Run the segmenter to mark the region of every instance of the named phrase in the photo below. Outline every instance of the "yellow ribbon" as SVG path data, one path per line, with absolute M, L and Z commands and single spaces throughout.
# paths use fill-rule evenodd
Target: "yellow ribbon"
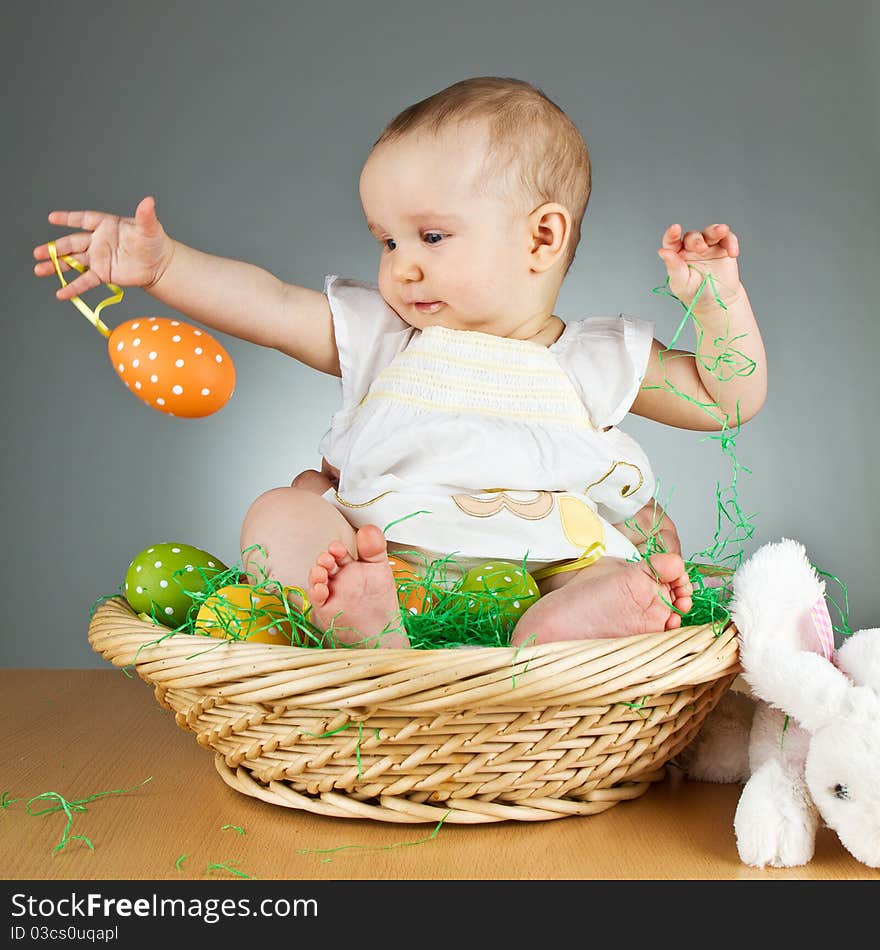
M 594 542 L 579 558 L 567 561 L 532 572 L 532 577 L 536 582 L 557 574 L 582 569 L 591 565 L 597 561 L 604 555 L 605 547 L 602 542 Z
M 111 332 L 99 317 L 101 310 L 108 305 L 119 303 L 123 299 L 124 292 L 122 288 L 112 283 L 104 284 L 113 292 L 112 296 L 106 298 L 100 302 L 94 310 L 88 307 L 78 295 L 69 299 L 77 308 L 104 337 L 109 337 Z M 67 286 L 67 282 L 64 277 L 58 262 L 58 255 L 54 240 L 48 243 L 47 248 L 62 287 Z M 73 257 L 64 255 L 60 259 L 82 274 L 89 270 Z

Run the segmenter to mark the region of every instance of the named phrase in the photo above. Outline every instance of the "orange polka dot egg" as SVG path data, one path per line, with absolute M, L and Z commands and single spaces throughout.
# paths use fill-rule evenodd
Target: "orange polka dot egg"
M 392 555 L 388 555 L 388 562 L 393 574 L 398 591 L 398 598 L 401 608 L 412 614 L 424 613 L 432 607 L 432 599 L 424 587 L 418 584 L 419 576 L 411 564 Z
M 195 418 L 207 416 L 221 409 L 232 395 L 235 384 L 235 369 L 228 352 L 208 333 L 179 320 L 160 317 L 141 317 L 118 325 L 108 337 L 108 355 L 115 370 L 128 389 L 149 407 L 173 416 Z

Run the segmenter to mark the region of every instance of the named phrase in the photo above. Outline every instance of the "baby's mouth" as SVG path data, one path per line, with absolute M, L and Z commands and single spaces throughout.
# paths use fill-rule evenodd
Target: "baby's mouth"
M 414 302 L 413 306 L 421 313 L 428 314 L 432 314 L 438 311 L 443 305 L 443 301 L 433 301 L 431 302 Z

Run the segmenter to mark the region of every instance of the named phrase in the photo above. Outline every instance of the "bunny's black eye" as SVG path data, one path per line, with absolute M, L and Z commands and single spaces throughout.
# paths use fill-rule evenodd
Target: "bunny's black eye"
M 834 786 L 834 793 L 836 797 L 840 799 L 845 800 L 849 798 L 849 792 L 847 786 L 843 784 L 839 783 Z

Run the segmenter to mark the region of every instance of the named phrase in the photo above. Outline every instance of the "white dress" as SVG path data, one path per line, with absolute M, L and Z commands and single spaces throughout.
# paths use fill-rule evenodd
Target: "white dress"
M 405 322 L 385 303 L 375 285 L 331 276 L 324 283 L 332 313 L 341 369 L 342 402 L 319 449 L 340 472 L 339 486 L 324 495 L 356 528 L 371 522 L 386 531 L 390 550 L 411 550 L 431 559 L 449 556 L 462 568 L 493 558 L 524 562 L 532 573 L 589 564 L 604 554 L 628 559 L 636 555 L 634 546 L 611 525 L 632 516 L 653 497 L 654 479 L 648 460 L 635 441 L 615 427 L 633 404 L 646 368 L 653 335 L 652 323 L 620 316 L 580 320 L 568 324 L 551 347 L 475 332 L 431 326 L 420 332 Z

